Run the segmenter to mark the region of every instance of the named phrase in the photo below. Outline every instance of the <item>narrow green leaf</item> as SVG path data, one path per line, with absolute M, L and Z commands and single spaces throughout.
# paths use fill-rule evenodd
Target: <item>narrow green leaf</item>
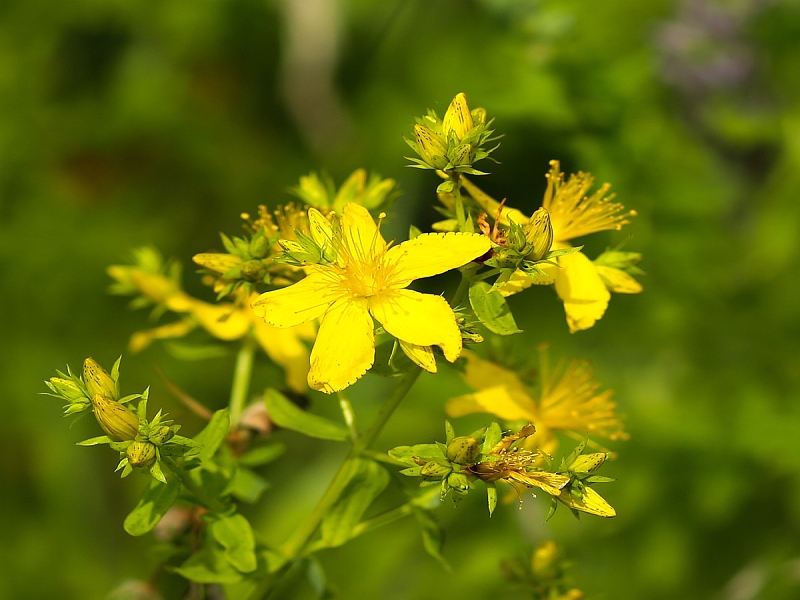
M 496 486 L 495 482 L 486 482 L 488 504 L 490 516 L 491 517 L 496 507 L 498 498 L 497 493 Z
M 92 438 L 77 443 L 77 445 L 82 446 L 91 446 L 101 444 L 112 443 L 114 440 L 107 436 L 100 436 Z
M 438 561 L 449 573 L 453 571 L 442 553 L 444 542 L 444 532 L 434 517 L 427 510 L 415 510 L 414 514 L 421 529 L 423 544 L 426 551 L 430 556 Z
M 215 412 L 211 419 L 204 429 L 197 434 L 193 439 L 197 442 L 203 444 L 203 448 L 197 454 L 198 458 L 203 461 L 211 459 L 224 440 L 230 426 L 230 419 L 228 409 L 223 409 Z
M 255 570 L 257 565 L 255 550 L 255 542 L 251 526 L 245 517 L 239 514 L 228 516 L 218 516 L 209 523 L 208 532 L 225 550 L 225 558 L 234 568 L 243 573 L 247 573 Z
M 511 335 L 522 331 L 517 326 L 507 303 L 499 291 L 483 280 L 472 284 L 469 291 L 470 304 L 479 320 L 491 331 L 499 335 Z
M 389 479 L 388 473 L 376 462 L 361 458 L 355 458 L 346 465 L 345 484 L 337 502 L 327 513 L 321 524 L 321 530 L 322 542 L 325 547 L 337 547 L 348 541 L 352 536 L 352 530 L 359 522 L 364 513 L 375 498 L 381 493 L 388 483 Z
M 134 536 L 142 535 L 153 529 L 177 498 L 181 487 L 179 482 L 174 478 L 169 480 L 166 484 L 155 481 L 151 481 L 150 485 L 137 505 L 126 518 L 124 522 L 124 528 L 127 533 Z
M 276 390 L 268 389 L 265 394 L 265 399 L 269 415 L 274 422 L 282 427 L 301 433 L 310 437 L 338 441 L 343 441 L 349 439 L 349 432 L 345 427 L 320 416 L 311 414 L 301 409 Z
M 400 462 L 414 466 L 418 464 L 413 460 L 415 456 L 426 461 L 446 458 L 441 449 L 437 444 L 419 444 L 411 446 L 399 446 L 393 449 L 388 452 L 389 456 Z

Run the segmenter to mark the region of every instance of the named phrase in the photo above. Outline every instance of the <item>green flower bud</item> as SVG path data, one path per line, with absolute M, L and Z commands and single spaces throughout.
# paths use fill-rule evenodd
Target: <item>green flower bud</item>
M 83 370 L 83 378 L 90 396 L 101 395 L 107 398 L 116 399 L 116 384 L 108 373 L 93 359 L 90 357 L 84 361 Z
M 149 440 L 153 443 L 157 445 L 161 445 L 165 443 L 171 439 L 175 434 L 169 426 L 165 425 L 160 427 L 154 432 L 149 435 Z
M 53 377 L 49 379 L 51 391 L 52 390 L 64 398 L 70 400 L 77 400 L 87 398 L 84 392 L 75 381 L 69 379 L 58 377 Z
M 432 130 L 421 124 L 414 125 L 414 133 L 417 145 L 417 150 L 421 158 L 432 167 L 438 169 L 444 169 L 450 163 L 446 157 L 447 149 Z
M 464 473 L 451 473 L 447 479 L 447 483 L 454 492 L 462 495 L 467 493 L 469 489 L 469 479 Z
M 458 464 L 465 465 L 472 464 L 476 462 L 481 453 L 480 444 L 476 438 L 469 436 L 460 436 L 453 439 L 447 447 L 446 455 L 449 460 Z
M 548 211 L 544 207 L 540 207 L 534 213 L 524 228 L 527 242 L 532 248 L 526 258 L 531 261 L 539 261 L 544 259 L 550 251 L 554 239 L 554 235 Z
M 462 92 L 457 94 L 450 104 L 442 120 L 442 133 L 448 139 L 452 131 L 460 142 L 474 127 L 473 116 L 469 109 L 466 95 Z
M 251 260 L 244 263 L 241 268 L 243 278 L 250 281 L 260 281 L 264 276 L 266 272 L 266 268 L 264 264 L 261 260 Z
M 116 401 L 99 394 L 95 394 L 92 399 L 92 403 L 96 419 L 103 430 L 111 437 L 119 441 L 132 440 L 138 435 L 139 420 L 135 413 L 123 405 Z
M 456 166 L 464 166 L 471 165 L 474 160 L 475 154 L 473 147 L 469 144 L 464 144 L 456 147 L 453 154 L 452 164 Z
M 252 256 L 259 258 L 263 258 L 267 256 L 271 247 L 269 239 L 264 233 L 260 231 L 251 240 L 249 246 L 249 250 Z
M 444 478 L 453 471 L 449 463 L 442 461 L 431 461 L 424 464 L 421 469 L 420 474 L 422 477 L 428 480 L 439 480 Z
M 132 467 L 147 467 L 153 464 L 156 459 L 156 449 L 155 445 L 149 442 L 134 441 L 127 448 L 126 453 L 129 463 Z

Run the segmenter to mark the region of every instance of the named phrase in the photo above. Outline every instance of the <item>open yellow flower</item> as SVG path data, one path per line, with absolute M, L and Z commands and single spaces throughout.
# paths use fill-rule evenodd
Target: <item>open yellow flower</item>
M 581 252 L 575 252 L 555 258 L 557 265 L 537 265 L 545 276 L 534 278 L 519 270 L 499 290 L 506 297 L 535 284 L 554 284 L 557 293 L 563 302 L 569 328 L 573 332 L 590 328 L 603 316 L 610 299 L 610 291 L 621 293 L 638 293 L 642 289 L 636 280 L 620 269 L 597 265 Z M 635 212 L 625 210 L 623 205 L 612 201 L 613 195 L 608 195 L 610 184 L 604 184 L 589 196 L 594 180 L 590 174 L 580 172 L 565 180 L 558 161 L 553 160 L 547 177 L 548 183 L 542 206 L 548 211 L 553 231 L 553 249 L 569 248 L 573 239 L 604 230 L 619 230 Z M 530 219 L 517 209 L 503 207 L 465 178 L 463 186 L 490 216 L 499 214 L 501 222 L 512 220 L 520 225 Z
M 462 349 L 462 340 L 453 310 L 443 298 L 406 289 L 413 280 L 438 274 L 462 266 L 488 251 L 491 243 L 482 235 L 465 233 L 425 234 L 393 247 L 386 243 L 373 219 L 364 207 L 349 202 L 332 225 L 314 209 L 309 209 L 312 239 L 325 249 L 330 259 L 306 267 L 307 276 L 295 285 L 262 294 L 251 306 L 270 326 L 291 327 L 321 318 L 317 339 L 311 354 L 311 365 L 308 377 L 309 387 L 329 393 L 344 389 L 356 381 L 372 366 L 374 359 L 374 319 L 381 323 L 387 332 L 401 341 L 418 346 L 439 345 L 448 361 L 455 361 Z
M 466 360 L 465 381 L 477 391 L 451 399 L 446 406 L 447 413 L 454 417 L 475 413 L 490 413 L 508 422 L 525 421 L 535 424 L 536 433 L 526 439 L 526 447 L 541 449 L 549 454 L 553 454 L 559 443 L 554 433 L 561 431 L 580 439 L 586 436 L 607 438 L 612 440 L 627 439 L 620 419 L 616 412 L 611 390 L 600 391 L 600 384 L 594 379 L 590 363 L 576 359 L 565 365 L 560 364 L 552 372 L 549 368 L 545 348 L 541 348 L 540 375 L 540 387 L 538 393 L 525 384 L 515 373 L 496 364 L 482 359 L 470 352 L 462 353 Z

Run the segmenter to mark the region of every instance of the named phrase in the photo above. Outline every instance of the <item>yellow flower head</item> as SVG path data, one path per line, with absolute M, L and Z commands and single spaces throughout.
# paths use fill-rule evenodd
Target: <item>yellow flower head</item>
M 468 352 L 463 353 L 467 363 L 464 379 L 477 391 L 450 400 L 445 407 L 449 415 L 455 417 L 479 412 L 493 414 L 507 422 L 528 421 L 535 423 L 538 432 L 526 441 L 526 447 L 539 447 L 551 455 L 559 444 L 554 432 L 562 431 L 580 439 L 587 435 L 615 440 L 627 439 L 610 390 L 600 391 L 600 384 L 594 379 L 590 363 L 576 359 L 550 370 L 545 347 L 541 347 L 540 390 L 534 391 L 513 372 Z
M 549 213 L 556 243 L 563 243 L 578 237 L 605 230 L 618 230 L 629 222 L 627 217 L 636 215 L 635 211 L 622 212 L 626 209 L 621 203 L 613 202 L 614 194 L 607 195 L 611 186 L 606 182 L 590 196 L 588 194 L 594 183 L 594 177 L 590 174 L 581 172 L 572 175 L 565 181 L 564 174 L 560 172 L 560 162 L 553 159 L 550 163 L 551 168 L 547 176 L 548 184 L 544 197 L 543 206 Z
M 525 448 L 512 447 L 519 440 L 527 438 L 535 432 L 535 427 L 529 423 L 522 428 L 518 433 L 504 436 L 491 450 L 484 460 L 469 467 L 470 472 L 485 481 L 493 481 L 502 480 L 514 487 L 518 492 L 524 488 L 538 487 L 549 494 L 558 497 L 563 489 L 570 481 L 569 476 L 536 469 L 539 455 Z
M 324 260 L 306 267 L 307 277 L 292 286 L 262 294 L 251 306 L 268 324 L 278 327 L 291 327 L 316 319 L 321 319 L 318 335 L 312 352 L 308 381 L 311 388 L 330 393 L 341 390 L 352 384 L 372 366 L 374 359 L 374 317 L 387 332 L 403 342 L 420 346 L 439 345 L 448 361 L 454 361 L 461 351 L 462 340 L 453 310 L 443 298 L 406 289 L 413 280 L 434 275 L 459 267 L 486 252 L 490 246 L 488 239 L 476 234 L 425 234 L 393 247 L 385 241 L 372 217 L 364 207 L 348 202 L 339 216 L 334 216 L 332 224 L 310 208 L 311 238 L 323 249 Z

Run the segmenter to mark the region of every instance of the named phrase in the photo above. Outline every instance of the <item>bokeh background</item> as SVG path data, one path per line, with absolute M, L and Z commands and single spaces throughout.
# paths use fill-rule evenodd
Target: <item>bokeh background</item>
M 187 364 L 159 345 L 135 356 L 125 353 L 130 333 L 147 325 L 147 314 L 130 312 L 124 299 L 107 295 L 106 265 L 128 261 L 130 249 L 147 243 L 184 262 L 186 289 L 210 299 L 189 264 L 192 254 L 219 247 L 218 231 L 240 232 L 239 212 L 290 200 L 286 189 L 311 170 L 324 170 L 338 180 L 362 166 L 398 180 L 405 194 L 391 211 L 397 236 L 411 220 L 424 228 L 434 219 L 434 175 L 405 167 L 403 135 L 428 106 L 442 112 L 457 91 L 486 108 L 504 137 L 484 188 L 528 211 L 539 205 L 548 159 L 559 158 L 566 171 L 586 170 L 612 183 L 620 201 L 640 214 L 621 234 L 594 237 L 592 251 L 625 240 L 627 249 L 644 252 L 645 294 L 614 297 L 606 316 L 591 330 L 570 336 L 553 290 L 541 288 L 513 300 L 529 346 L 548 340 L 554 353 L 591 359 L 602 382 L 615 390 L 632 439 L 614 446 L 621 456 L 607 471 L 619 480 L 603 489 L 620 516 L 575 520 L 563 510 L 545 525 L 546 502 L 501 507 L 490 522 L 477 492 L 456 509 L 441 507 L 452 574 L 424 554 L 416 530 L 403 521 L 319 557 L 342 599 L 525 598 L 525 593 L 504 582 L 498 563 L 545 538 L 556 537 L 573 563 L 571 578 L 592 599 L 786 600 L 800 597 L 800 276 L 800 6 L 795 0 L 606 0 L 598 4 L 575 0 L 208 0 L 201 1 L 7 0 L 0 8 L 0 361 L 2 483 L 0 501 L 0 598 L 100 599 L 126 578 L 147 578 L 155 563 L 148 539 L 129 539 L 121 525 L 145 479 L 117 480 L 114 455 L 73 445 L 97 432 L 88 418 L 69 430 L 56 400 L 38 394 L 54 369 L 78 365 L 89 354 L 107 366 L 123 352 L 123 384 L 130 393 L 151 384 L 164 406 L 192 432 L 201 426 L 167 392 L 154 367 L 212 408 L 226 405 L 233 356 Z M 316 500 L 342 455 L 332 444 L 280 433 L 288 455 L 265 472 L 273 487 L 249 513 L 264 540 L 279 542 Z M 455 374 L 424 378 L 384 435 L 382 448 L 442 438 L 443 403 L 448 394 L 465 391 Z M 371 412 L 387 383 L 370 376 L 352 392 L 357 411 Z M 314 409 L 333 414 L 331 404 L 314 395 Z M 301 585 L 292 597 L 311 598 L 311 589 Z

